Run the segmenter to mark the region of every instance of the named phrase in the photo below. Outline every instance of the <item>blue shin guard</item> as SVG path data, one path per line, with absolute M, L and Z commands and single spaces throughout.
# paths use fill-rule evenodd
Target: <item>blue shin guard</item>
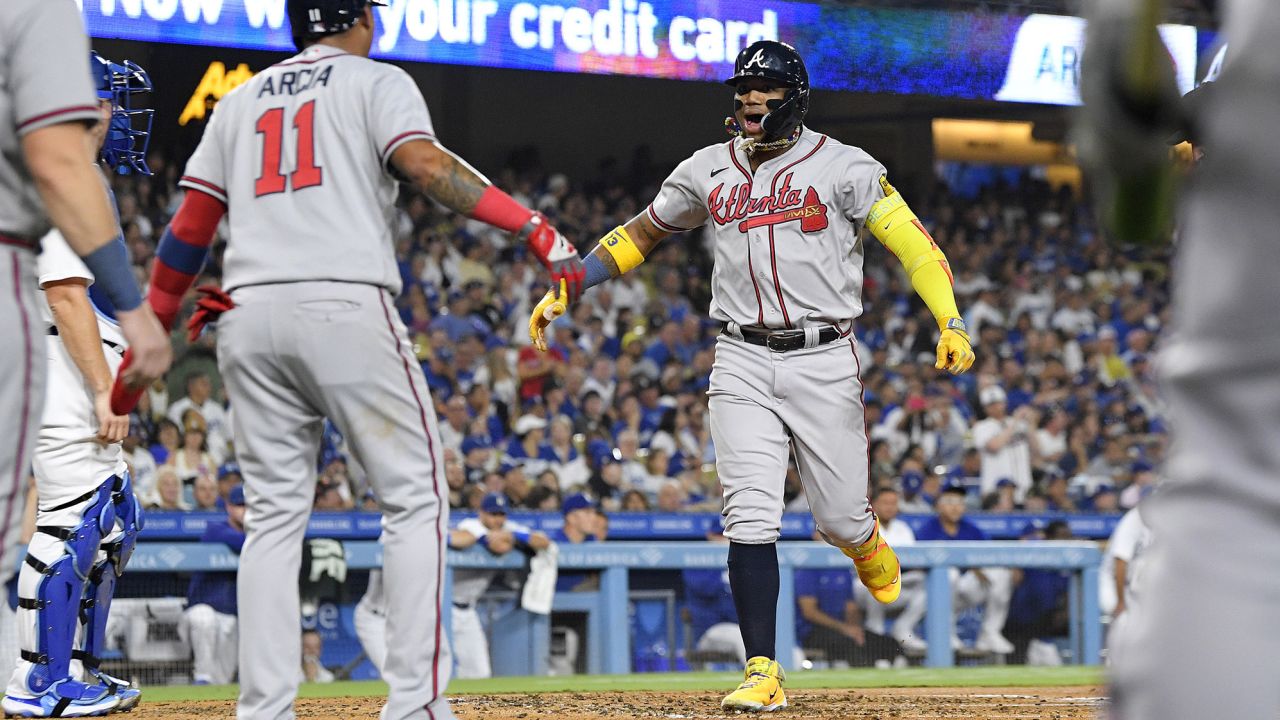
M 44 538 L 31 544 L 18 585 L 33 595 L 19 598 L 19 609 L 34 613 L 34 647 L 23 647 L 20 658 L 30 664 L 25 677 L 25 689 L 34 697 L 6 696 L 3 703 L 6 712 L 35 717 L 87 714 L 115 708 L 119 700 L 70 677 L 70 665 L 82 596 L 103 537 L 115 526 L 116 512 L 112 498 L 114 477 L 87 493 L 57 507 L 41 510 L 36 531 Z
M 131 709 L 140 699 L 140 691 L 131 687 L 127 682 L 103 672 L 100 667 L 102 654 L 105 648 L 107 622 L 116 584 L 132 554 L 143 523 L 142 510 L 132 488 L 130 476 L 127 472 L 115 479 L 112 495 L 115 512 L 115 527 L 119 532 L 112 532 L 112 540 L 102 542 L 102 552 L 90 573 L 80 608 L 80 620 L 83 626 L 83 647 L 73 651 L 73 657 L 81 661 L 87 673 L 92 676 L 109 692 L 120 696 L 119 711 Z

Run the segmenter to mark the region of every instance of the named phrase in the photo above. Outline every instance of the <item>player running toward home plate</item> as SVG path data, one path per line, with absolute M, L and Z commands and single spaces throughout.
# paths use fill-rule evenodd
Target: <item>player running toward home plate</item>
M 301 661 L 300 612 L 296 583 L 281 591 L 281 578 L 296 578 L 315 485 L 315 461 L 326 416 L 339 428 L 368 474 L 382 510 L 388 652 L 382 675 L 390 689 L 383 720 L 445 720 L 453 717 L 444 695 L 452 664 L 441 621 L 448 507 L 440 438 L 426 383 L 393 301 L 401 288 L 391 229 L 400 178 L 456 211 L 517 234 L 575 298 L 584 272 L 577 251 L 541 217 L 523 207 L 437 143 L 423 95 L 405 71 L 367 58 L 374 34 L 374 16 L 369 0 L 288 0 L 287 9 L 298 54 L 259 73 L 220 101 L 179 183 L 189 191 L 160 244 L 148 299 L 166 323 L 173 323 L 184 294 L 204 263 L 217 223 L 226 214 L 230 225 L 221 289 L 207 289 L 192 320 L 192 333 L 220 314 L 216 355 L 234 410 L 234 443 L 246 490 L 245 542 L 238 572 L 240 717 L 261 720 L 292 718 Z
M 852 325 L 861 312 L 863 247 L 858 232 L 864 227 L 900 259 L 913 285 L 933 313 L 941 331 L 935 367 L 962 374 L 975 359 L 953 295 L 947 260 L 887 178 L 885 168 L 867 153 L 803 126 L 810 89 L 804 63 L 794 48 L 774 41 L 759 41 L 739 53 L 730 85 L 734 87 L 734 116 L 726 121 L 735 139 L 697 151 L 674 170 L 644 213 L 607 234 L 586 261 L 588 287 L 634 269 L 665 236 L 706 225 L 713 239 L 715 259 L 710 316 L 722 324 L 708 391 L 719 478 L 722 483 L 730 581 L 748 659 L 745 681 L 723 701 L 723 708 L 753 711 L 785 708 L 784 677 L 774 651 L 778 578 L 776 547 L 783 508 L 783 486 L 790 454 L 794 452 L 813 516 L 824 539 L 852 558 L 860 578 L 879 602 L 893 602 L 900 590 L 900 567 L 894 552 L 882 539 L 868 501 L 868 460 L 858 354 Z M 567 307 L 553 290 L 536 307 L 530 321 L 531 340 L 544 349 L 543 329 Z

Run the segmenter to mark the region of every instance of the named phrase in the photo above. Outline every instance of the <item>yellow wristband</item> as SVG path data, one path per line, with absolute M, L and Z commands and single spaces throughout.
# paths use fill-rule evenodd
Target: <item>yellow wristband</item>
M 645 258 L 636 246 L 624 227 L 620 225 L 612 230 L 600 241 L 600 245 L 612 256 L 621 274 L 625 274 L 644 262 Z

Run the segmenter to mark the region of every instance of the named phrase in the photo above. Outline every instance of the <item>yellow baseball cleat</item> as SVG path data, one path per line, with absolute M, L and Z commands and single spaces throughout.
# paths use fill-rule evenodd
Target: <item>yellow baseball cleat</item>
M 878 602 L 888 604 L 898 599 L 901 589 L 901 572 L 900 563 L 894 551 L 882 537 L 877 519 L 874 533 L 871 538 L 856 548 L 842 548 L 842 552 L 853 560 L 860 580 Z
M 779 663 L 762 656 L 751 658 L 746 665 L 744 681 L 721 702 L 722 709 L 752 712 L 767 712 L 787 707 L 787 702 L 782 685 L 785 679 L 785 674 Z

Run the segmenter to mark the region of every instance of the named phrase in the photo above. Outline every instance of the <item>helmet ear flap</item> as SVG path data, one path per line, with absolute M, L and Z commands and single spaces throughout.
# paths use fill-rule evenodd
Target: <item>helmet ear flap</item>
M 772 99 L 765 102 L 770 112 L 763 119 L 761 124 L 767 139 L 778 139 L 787 135 L 798 125 L 802 122 L 807 106 L 807 93 L 803 94 L 798 90 L 792 87 L 782 100 Z

